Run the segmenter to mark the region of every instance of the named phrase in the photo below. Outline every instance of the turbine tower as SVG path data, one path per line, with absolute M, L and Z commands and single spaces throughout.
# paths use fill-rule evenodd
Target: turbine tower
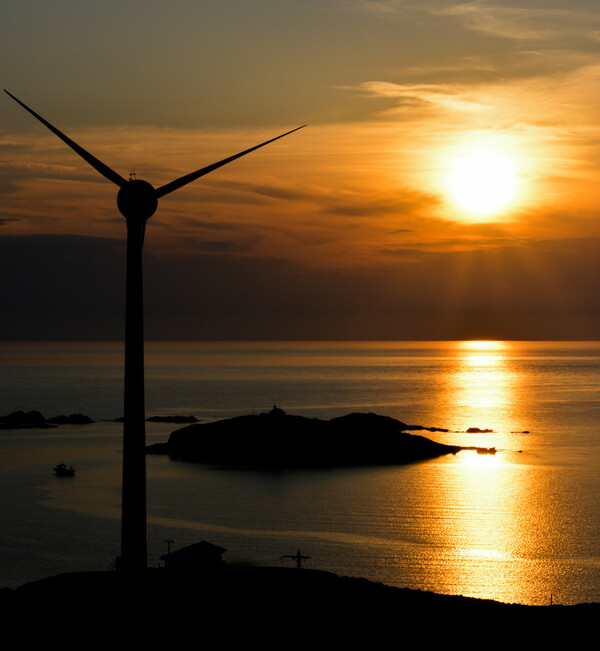
M 160 198 L 217 169 L 241 157 L 296 131 L 306 125 L 301 126 L 255 146 L 179 178 L 156 189 L 149 182 L 131 177 L 128 181 L 92 155 L 6 90 L 8 95 L 51 131 L 99 173 L 118 186 L 117 203 L 120 212 L 125 217 L 127 230 L 126 299 L 124 401 L 121 555 L 121 566 L 124 571 L 131 572 L 144 571 L 147 566 L 146 475 L 145 440 L 144 344 L 143 331 L 142 254 L 146 222 L 155 213 Z

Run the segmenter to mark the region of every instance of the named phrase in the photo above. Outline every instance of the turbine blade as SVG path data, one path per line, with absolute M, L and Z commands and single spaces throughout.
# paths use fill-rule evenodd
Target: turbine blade
M 294 132 L 302 128 L 307 125 L 303 125 L 294 129 L 251 148 L 200 169 L 173 181 L 156 189 L 156 197 L 159 198 L 168 194 L 211 172 L 216 169 L 225 165 L 243 156 Z
M 4 89 L 7 94 L 38 120 L 58 137 L 97 171 L 121 188 L 128 182 L 116 172 L 96 158 L 31 109 L 8 91 Z

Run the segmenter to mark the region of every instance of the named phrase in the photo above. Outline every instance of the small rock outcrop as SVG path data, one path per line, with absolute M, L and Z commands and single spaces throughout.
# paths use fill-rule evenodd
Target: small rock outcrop
M 61 415 L 51 418 L 47 420 L 48 423 L 60 425 L 61 424 L 89 424 L 94 422 L 92 419 L 85 415 L 81 414 L 72 414 L 68 416 Z

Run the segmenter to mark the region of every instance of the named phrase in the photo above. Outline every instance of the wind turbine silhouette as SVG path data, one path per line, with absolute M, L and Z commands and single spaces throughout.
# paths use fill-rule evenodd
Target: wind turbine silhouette
M 156 189 L 149 182 L 131 177 L 128 181 L 84 149 L 5 89 L 7 94 L 51 131 L 98 172 L 119 187 L 117 203 L 120 212 L 125 217 L 127 229 L 126 302 L 123 448 L 122 516 L 121 535 L 121 568 L 129 573 L 147 569 L 147 542 L 145 426 L 144 357 L 142 277 L 142 253 L 146 223 L 156 210 L 160 198 L 233 161 L 304 127 L 303 125 L 269 140 L 179 178 Z

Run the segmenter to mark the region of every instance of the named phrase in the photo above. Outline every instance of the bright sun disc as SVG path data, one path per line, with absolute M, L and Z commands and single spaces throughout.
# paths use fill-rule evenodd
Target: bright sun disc
M 449 178 L 450 193 L 460 208 L 474 215 L 489 215 L 499 213 L 507 207 L 514 197 L 516 181 L 515 174 L 508 158 L 499 154 L 488 152 L 481 152 L 456 160 Z

